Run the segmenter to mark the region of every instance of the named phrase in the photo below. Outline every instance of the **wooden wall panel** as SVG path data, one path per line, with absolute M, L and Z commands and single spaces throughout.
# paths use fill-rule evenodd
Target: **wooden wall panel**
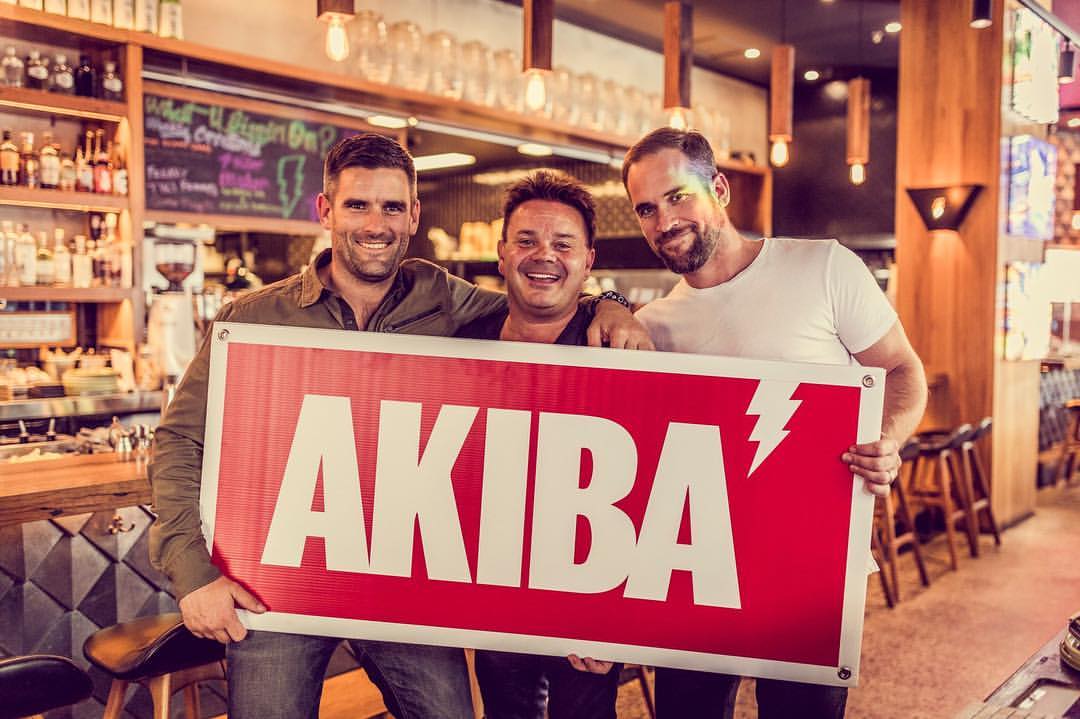
M 937 378 L 923 428 L 948 428 L 993 414 L 995 421 L 991 469 L 995 509 L 1006 522 L 1024 515 L 1033 507 L 1038 395 L 1037 367 L 1032 385 L 1031 366 L 996 362 L 994 337 L 998 320 L 996 293 L 1004 260 L 1001 215 L 1002 60 L 1005 49 L 1003 0 L 994 0 L 993 26 L 980 30 L 970 28 L 970 0 L 902 0 L 899 86 L 896 211 L 898 312 L 931 378 Z M 941 186 L 973 182 L 985 186 L 959 232 L 928 232 L 906 193 L 907 187 Z

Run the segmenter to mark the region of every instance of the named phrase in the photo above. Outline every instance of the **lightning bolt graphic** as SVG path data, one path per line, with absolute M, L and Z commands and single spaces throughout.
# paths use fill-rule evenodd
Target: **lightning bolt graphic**
M 283 218 L 289 218 L 302 196 L 304 177 L 304 167 L 307 158 L 303 155 L 287 155 L 279 158 L 277 170 L 277 180 L 279 188 L 279 198 L 282 203 L 282 214 Z M 288 175 L 291 168 L 292 176 Z
M 747 411 L 747 415 L 755 415 L 759 418 L 748 439 L 758 443 L 755 455 L 748 474 L 749 477 L 790 433 L 784 428 L 802 401 L 790 399 L 798 386 L 799 382 L 762 381 L 758 385 Z

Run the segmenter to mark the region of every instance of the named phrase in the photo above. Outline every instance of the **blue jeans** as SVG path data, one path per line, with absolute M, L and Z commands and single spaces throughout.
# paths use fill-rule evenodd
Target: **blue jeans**
M 324 675 L 331 656 L 342 639 L 262 631 L 250 631 L 246 639 L 227 645 L 229 719 L 317 719 Z M 380 690 L 387 709 L 398 719 L 472 719 L 473 713 L 466 663 L 462 649 L 362 640 L 346 640 L 370 678 Z
M 476 654 L 476 673 L 484 703 L 486 719 L 572 719 L 616 719 L 615 705 L 621 665 L 617 664 L 604 675 L 578 671 L 571 666 L 565 657 L 545 656 L 478 650 Z
M 737 690 L 742 677 L 737 676 L 657 667 L 656 672 L 656 706 L 658 719 L 681 719 L 685 717 L 729 719 L 733 717 Z M 847 688 L 768 679 L 756 679 L 756 693 L 759 719 L 843 719 L 846 705 Z

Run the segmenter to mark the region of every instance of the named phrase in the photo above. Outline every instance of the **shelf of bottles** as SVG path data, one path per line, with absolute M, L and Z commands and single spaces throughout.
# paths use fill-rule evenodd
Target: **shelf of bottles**
M 61 24 L 92 26 L 91 17 L 80 18 L 80 2 L 21 3 L 19 8 L 0 0 L 0 135 L 0 207 L 12 208 L 0 213 L 0 300 L 10 303 L 64 302 L 87 303 L 119 303 L 134 297 L 133 239 L 128 214 L 127 147 L 130 141 L 121 62 L 125 46 L 104 34 L 89 44 L 83 41 L 87 34 L 66 34 L 72 28 L 56 26 L 48 10 L 74 12 L 77 23 L 61 18 Z M 95 2 L 99 16 L 104 6 Z

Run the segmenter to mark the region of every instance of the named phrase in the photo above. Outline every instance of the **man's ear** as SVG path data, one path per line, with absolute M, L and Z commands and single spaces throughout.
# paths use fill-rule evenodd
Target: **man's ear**
M 506 243 L 506 239 L 500 239 L 497 243 L 498 267 L 499 274 L 506 278 L 506 273 L 504 269 L 504 254 Z
M 332 200 L 324 193 L 320 192 L 317 196 L 316 201 L 317 212 L 320 224 L 326 229 L 331 229 L 330 216 L 332 209 Z
M 415 234 L 419 226 L 420 214 L 420 201 L 417 197 L 413 202 L 410 214 L 410 228 L 409 233 L 410 237 Z
M 729 182 L 724 174 L 718 172 L 714 180 L 713 185 L 721 207 L 725 208 L 729 205 L 731 198 L 731 192 Z
M 586 277 L 588 277 L 595 261 L 596 251 L 594 246 L 588 250 L 585 271 L 586 269 Z

